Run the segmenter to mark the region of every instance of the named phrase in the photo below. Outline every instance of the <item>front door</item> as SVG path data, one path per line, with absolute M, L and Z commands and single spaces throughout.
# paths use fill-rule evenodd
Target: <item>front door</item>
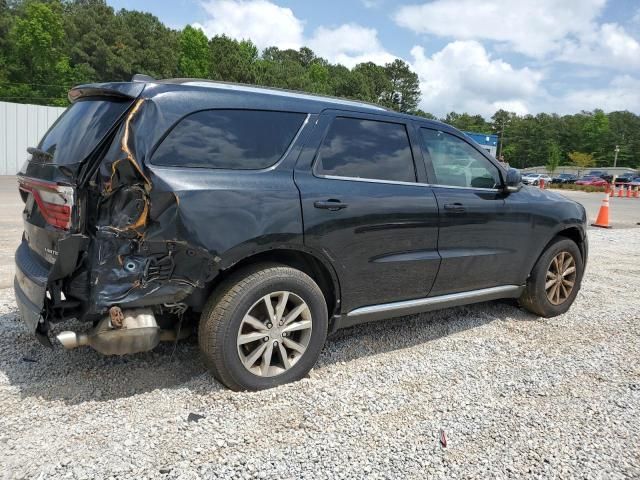
M 301 194 L 304 228 L 305 244 L 329 258 L 336 267 L 342 291 L 342 312 L 348 312 L 358 307 L 426 297 L 431 289 L 440 261 L 437 249 L 438 209 L 433 191 L 426 183 L 426 173 L 413 127 L 393 117 L 331 111 L 320 116 L 311 142 L 304 150 L 296 168 L 295 179 Z
M 514 233 L 523 232 L 506 209 L 501 176 L 498 166 L 462 137 L 432 128 L 419 128 L 420 136 L 429 174 L 440 212 L 440 226 L 438 248 L 442 261 L 438 275 L 431 291 L 431 296 L 468 291 L 497 286 L 521 283 L 520 252 L 527 243 L 527 239 L 514 237 Z M 527 219 L 522 218 L 523 222 L 526 230 Z

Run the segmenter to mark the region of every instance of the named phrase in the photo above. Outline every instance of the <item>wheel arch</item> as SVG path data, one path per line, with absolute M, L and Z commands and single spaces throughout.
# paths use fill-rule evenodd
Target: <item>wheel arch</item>
M 235 272 L 250 265 L 275 263 L 285 265 L 299 270 L 310 276 L 319 286 L 325 298 L 328 313 L 330 318 L 340 310 L 341 298 L 340 281 L 331 263 L 321 255 L 305 248 L 287 246 L 283 247 L 265 249 L 251 254 L 237 260 L 222 270 L 207 286 L 205 290 L 205 299 L 227 278 Z
M 556 231 L 548 240 L 544 245 L 542 249 L 538 252 L 527 273 L 527 277 L 530 275 L 532 270 L 540 258 L 549 247 L 554 240 L 559 237 L 563 237 L 574 241 L 577 245 L 582 256 L 583 267 L 586 267 L 587 253 L 586 233 L 583 228 L 577 225 L 567 225 L 569 226 L 564 226 Z

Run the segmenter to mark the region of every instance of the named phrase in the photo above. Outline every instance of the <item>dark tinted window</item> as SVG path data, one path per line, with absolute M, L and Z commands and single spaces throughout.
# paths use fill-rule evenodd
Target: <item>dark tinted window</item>
M 321 147 L 317 164 L 317 173 L 328 175 L 396 181 L 415 182 L 415 174 L 412 154 L 406 129 L 404 125 L 400 124 L 377 121 L 338 117 L 333 122 Z
M 81 162 L 91 153 L 130 104 L 130 101 L 97 100 L 80 100 L 68 108 L 45 135 L 38 146 L 38 149 L 48 152 L 53 157 L 45 161 L 59 164 L 69 164 Z M 33 157 L 42 158 L 41 154 Z
M 428 154 L 436 175 L 435 183 L 441 185 L 476 188 L 496 188 L 501 184 L 498 168 L 468 143 L 453 135 L 436 130 L 421 128 L 424 147 Z
M 268 167 L 276 163 L 285 152 L 305 119 L 306 114 L 284 112 L 241 110 L 209 110 L 192 114 L 184 118 L 171 131 L 156 150 L 151 161 L 154 165 L 234 169 L 259 169 Z

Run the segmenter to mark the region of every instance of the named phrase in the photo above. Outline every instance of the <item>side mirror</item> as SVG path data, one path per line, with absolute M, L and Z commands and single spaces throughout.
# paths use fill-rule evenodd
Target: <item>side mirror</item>
M 512 168 L 509 168 L 506 174 L 504 186 L 504 192 L 511 193 L 519 191 L 522 185 L 522 180 L 520 172 L 516 169 Z

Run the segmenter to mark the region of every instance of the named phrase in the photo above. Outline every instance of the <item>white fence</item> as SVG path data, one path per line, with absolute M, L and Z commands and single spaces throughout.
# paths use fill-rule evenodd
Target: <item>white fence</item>
M 0 102 L 0 175 L 14 175 L 20 169 L 28 154 L 26 150 L 28 146 L 37 146 L 38 142 L 57 118 L 61 115 L 66 108 L 35 105 Z

